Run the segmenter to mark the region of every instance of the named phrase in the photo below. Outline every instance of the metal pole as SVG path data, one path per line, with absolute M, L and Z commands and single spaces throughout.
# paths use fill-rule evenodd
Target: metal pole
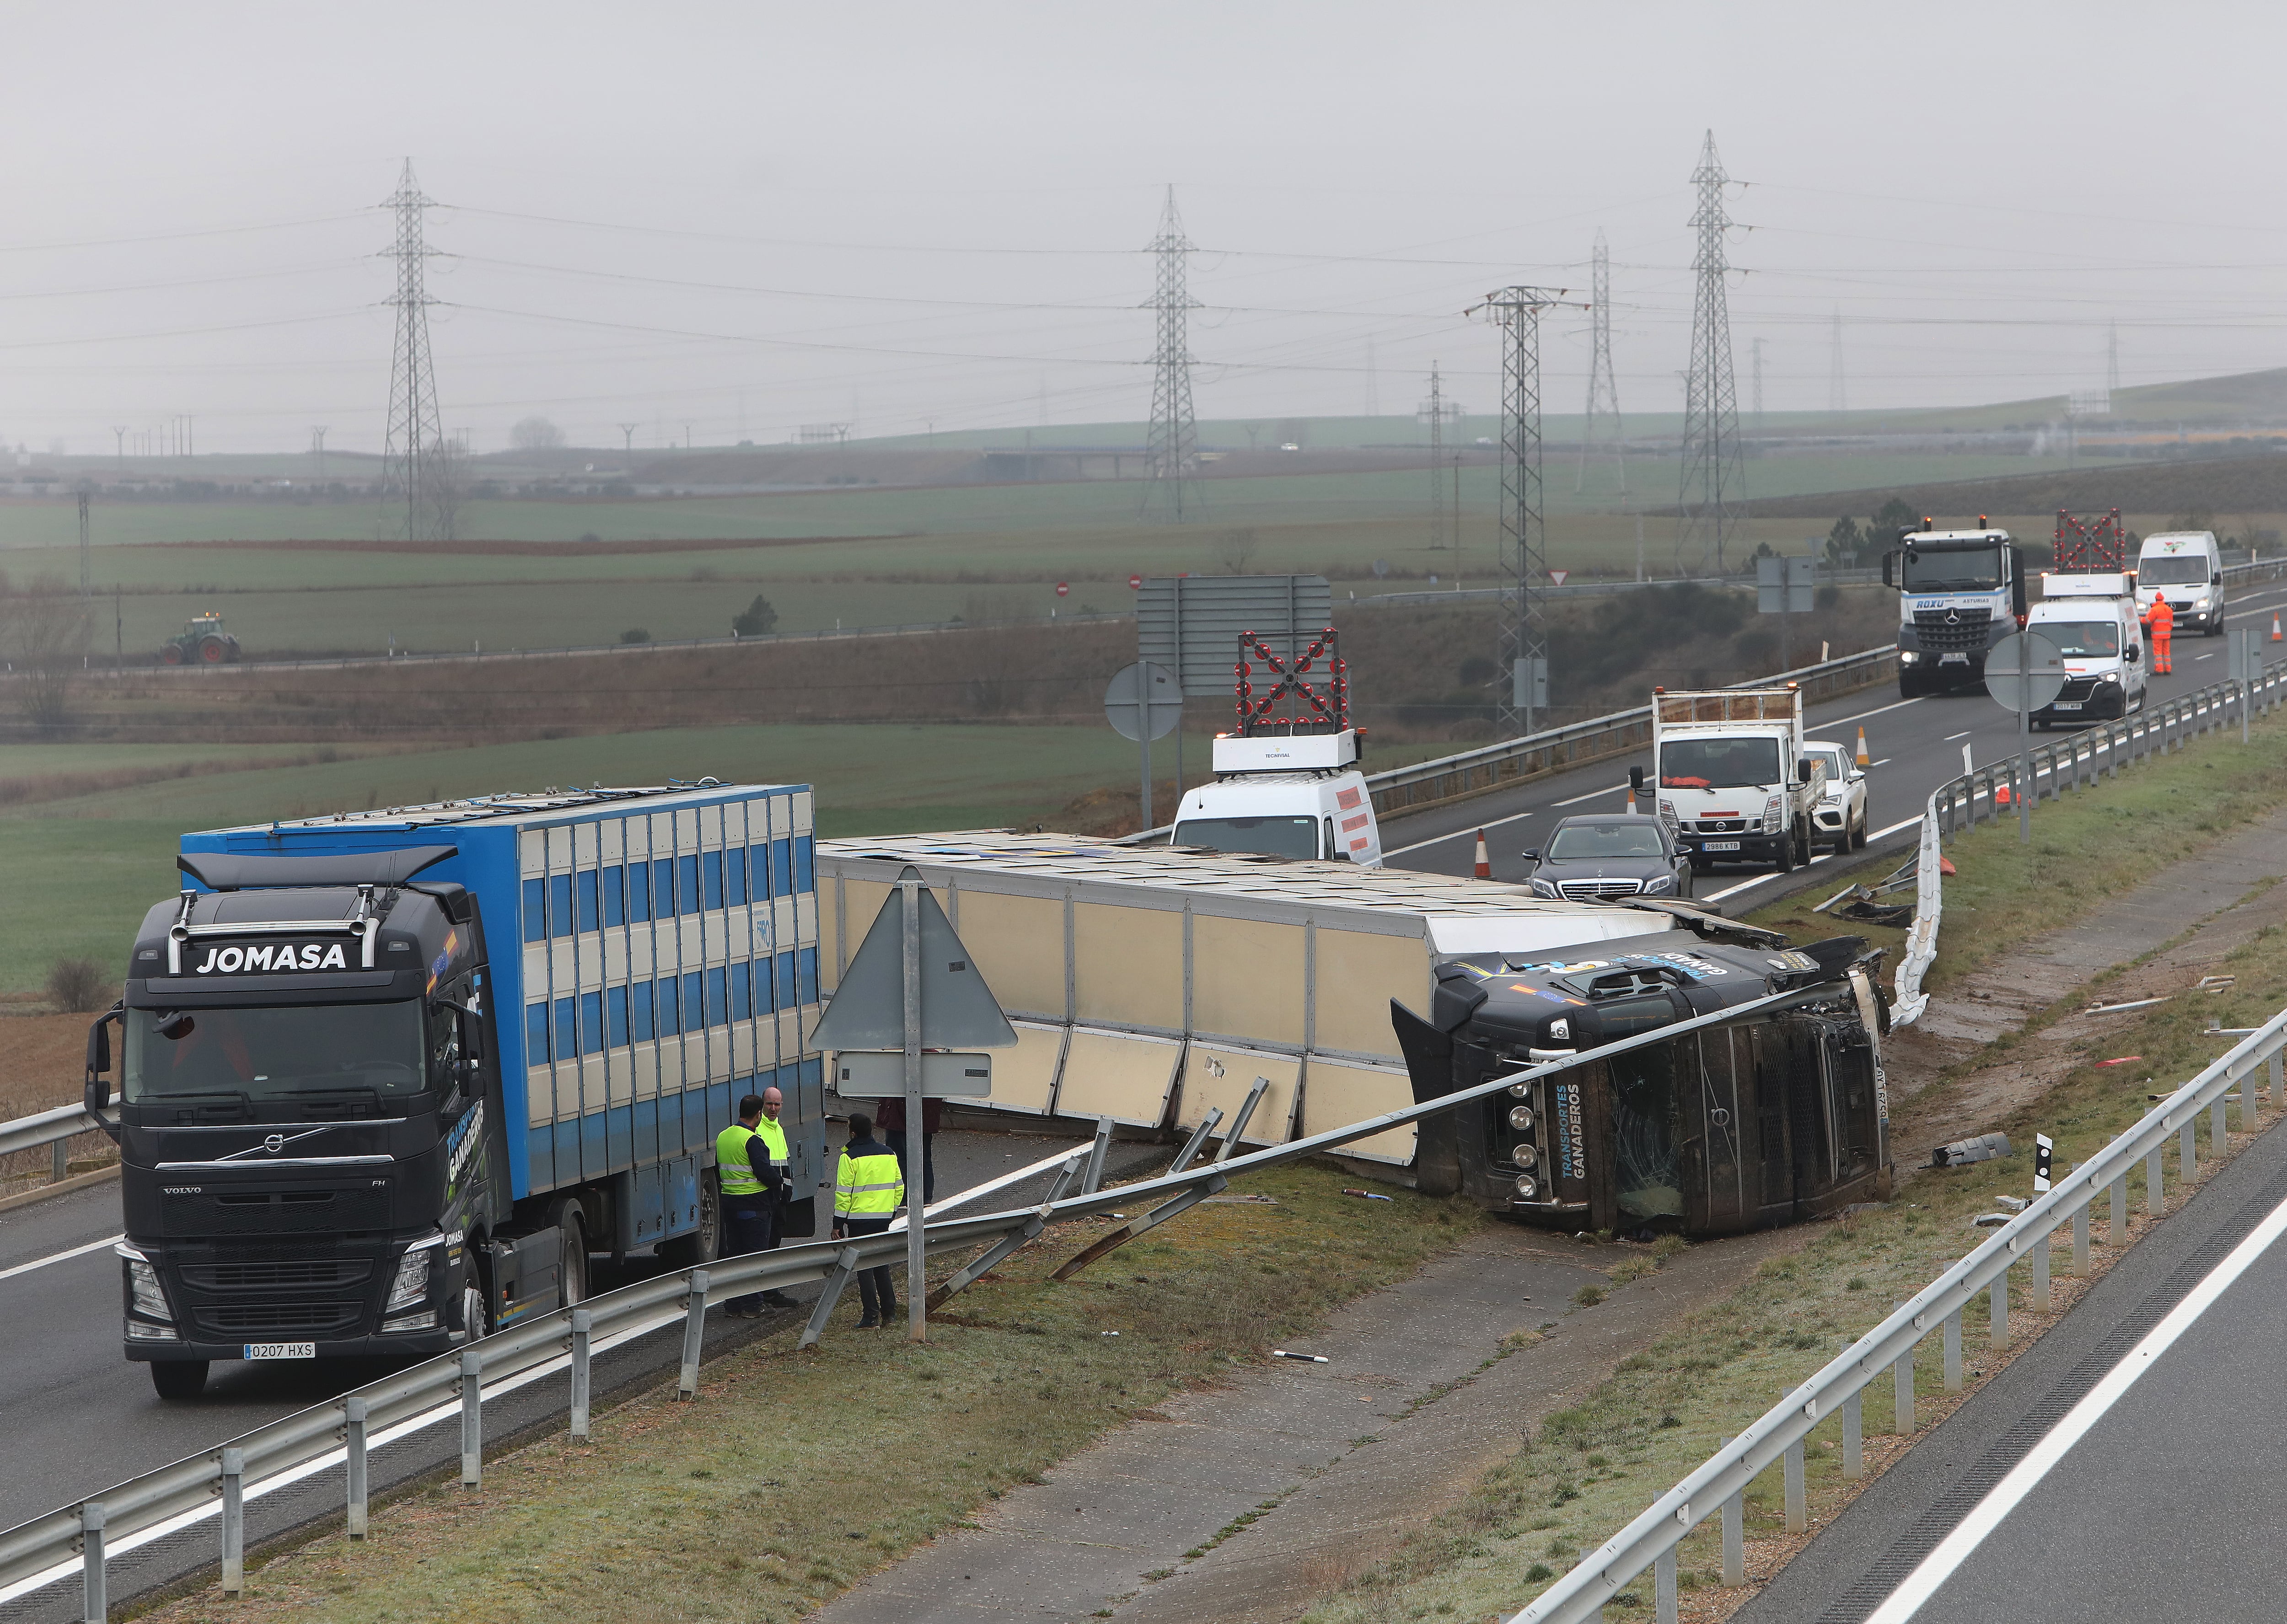
M 1152 806 L 1151 742 L 1148 682 L 1139 681 L 1138 686 L 1144 695 L 1138 711 L 1141 721 L 1139 727 L 1141 776 L 1139 830 L 1148 830 L 1155 827 Z
M 466 1349 L 461 1354 L 462 1461 L 462 1485 L 471 1489 L 479 1486 L 481 1477 L 482 1422 L 480 1369 L 482 1355 L 477 1349 Z
M 227 1447 L 221 1452 L 220 1468 L 222 1493 L 220 1587 L 225 1596 L 241 1596 L 244 1588 L 243 1554 L 243 1453 L 240 1448 Z
M 83 1606 L 83 1614 L 84 1624 L 107 1624 L 104 1541 L 105 1510 L 101 1502 L 88 1502 L 81 1508 Z
M 2043 1233 L 2031 1239 L 2031 1292 L 2037 1311 L 2045 1311 L 2053 1304 L 2050 1286 L 2051 1236 Z
M 1894 1367 L 1895 1433 L 1911 1438 L 1916 1429 L 1913 1351 L 1911 1346 L 1896 1360 Z
M 590 1369 L 591 1311 L 577 1307 L 571 1314 L 571 1385 L 570 1436 L 576 1440 L 587 1440 L 590 1434 L 591 1373 Z
M 1989 1303 L 1990 1318 L 1989 1336 L 1990 1347 L 1998 1350 L 2006 1346 L 2009 1340 L 2009 1274 L 2006 1269 L 1995 1277 L 1989 1288 Z
M 698 1387 L 698 1374 L 703 1342 L 704 1320 L 709 1281 L 708 1271 L 698 1268 L 692 1272 L 686 1297 L 686 1316 L 677 1393 L 678 1400 L 694 1399 Z
M 1855 1390 L 1846 1398 L 1843 1407 L 1842 1433 L 1842 1471 L 1846 1479 L 1856 1480 L 1864 1476 L 1863 1430 L 1863 1400 L 1864 1388 Z
M 1734 1587 L 1745 1583 L 1744 1552 L 1744 1508 L 1742 1493 L 1736 1493 L 1723 1502 L 1721 1514 L 1722 1581 L 1727 1586 Z
M 2015 790 L 2021 844 L 2030 844 L 2030 808 L 2026 798 L 2032 781 L 2030 736 L 2030 629 L 2018 633 L 2019 674 L 2018 711 L 2019 718 L 2019 781 Z
M 2125 1173 L 2111 1185 L 2111 1200 L 2109 1221 L 2108 1244 L 2117 1249 L 2125 1246 L 2128 1231 L 2128 1201 L 2127 1179 Z
M 1783 1458 L 1783 1475 L 1786 1530 L 1791 1533 L 1805 1532 L 1807 1525 L 1807 1499 L 1803 1441 L 1799 1439 L 1785 1448 Z
M 2146 1158 L 2148 1213 L 2156 1218 L 2164 1216 L 2165 1209 L 2163 1175 L 2162 1146 L 2156 1144 Z
M 1082 1184 L 1081 1194 L 1094 1194 L 1100 1186 L 1110 1141 L 1114 1125 L 1110 1116 L 1099 1116 Z
M 2211 1143 L 2212 1153 L 2220 1160 L 2228 1149 L 2227 1096 L 2220 1095 L 2210 1108 Z
M 1943 1382 L 1945 1391 L 1953 1392 L 1960 1390 L 1963 1383 L 1962 1315 L 1958 1309 L 1943 1323 Z
M 2073 1232 L 2074 1272 L 2077 1277 L 2087 1278 L 2091 1269 L 2091 1234 L 2093 1200 L 2084 1203 L 2076 1209 Z
M 347 1534 L 352 1540 L 361 1540 L 367 1536 L 368 1503 L 367 1399 L 353 1395 L 344 1399 Z
M 2195 1112 L 2188 1114 L 2180 1130 L 2180 1176 L 2187 1185 L 2197 1179 L 2196 1140 L 2197 1115 Z
M 1677 1624 L 1679 1614 L 1677 1555 L 1674 1546 L 1671 1545 L 1662 1550 L 1655 1561 L 1656 1624 Z
M 924 1227 L 926 1146 L 923 1128 L 921 1045 L 922 1015 L 920 959 L 920 881 L 910 872 L 899 881 L 902 901 L 902 957 L 904 1013 L 904 1095 L 906 1153 L 905 1162 L 907 1222 L 906 1253 L 908 1334 L 912 1343 L 927 1342 L 926 1235 Z M 1149 687 L 1141 684 L 1142 693 L 1143 733 L 1149 733 Z

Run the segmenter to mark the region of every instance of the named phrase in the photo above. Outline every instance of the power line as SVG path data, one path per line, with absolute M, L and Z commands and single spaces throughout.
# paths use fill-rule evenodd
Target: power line
M 396 289 L 389 302 L 397 311 L 384 457 L 384 496 L 402 498 L 406 505 L 405 537 L 415 541 L 453 540 L 452 493 L 447 488 L 451 455 L 444 442 L 433 376 L 427 314 L 432 298 L 425 293 L 425 261 L 433 252 L 423 242 L 423 212 L 433 202 L 421 194 L 409 157 L 406 160 L 397 192 L 386 202 L 396 216 Z
M 1842 316 L 1838 305 L 1833 310 L 1832 319 L 1828 410 L 1838 415 L 1847 410 L 1847 392 L 1842 338 Z
M 1697 280 L 1686 395 L 1679 503 L 1684 515 L 1677 538 L 1677 564 L 1697 547 L 1700 566 L 1723 573 L 1727 543 L 1742 521 L 1745 494 L 1727 300 L 1725 234 L 1729 226 L 1722 192 L 1727 180 L 1710 129 L 1692 178 L 1697 191 L 1697 206 L 1690 223 L 1698 235 L 1694 266 Z
M 1171 185 L 1167 188 L 1159 234 L 1151 245 L 1158 259 L 1157 285 L 1151 305 L 1157 313 L 1154 390 L 1139 511 L 1172 524 L 1203 518 L 1203 497 L 1196 472 L 1196 435 L 1187 336 L 1189 311 L 1196 306 L 1187 291 L 1188 257 L 1193 247 L 1183 234 Z

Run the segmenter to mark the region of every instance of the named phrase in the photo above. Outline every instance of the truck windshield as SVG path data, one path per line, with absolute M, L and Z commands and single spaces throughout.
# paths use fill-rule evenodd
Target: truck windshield
M 2137 573 L 2139 583 L 2144 586 L 2204 584 L 2209 581 L 2211 573 L 2208 560 L 2202 555 L 2174 555 L 2147 558 L 2140 560 Z
M 1956 551 L 1927 551 L 1909 548 L 1904 554 L 1902 589 L 1907 592 L 1988 591 L 1998 590 L 2006 582 L 2001 551 L 1998 546 Z
M 2121 653 L 2117 623 L 2108 622 L 2035 622 L 2032 631 L 2055 644 L 2063 658 L 2070 659 L 2116 657 Z
M 1318 819 L 1309 814 L 1189 820 L 1176 824 L 1173 837 L 1174 845 L 1205 847 L 1225 852 L 1260 853 L 1295 859 L 1316 859 L 1318 855 Z
M 153 1103 L 196 1096 L 234 1096 L 250 1101 L 314 1094 L 369 1092 L 377 1096 L 405 1096 L 420 1091 L 424 1081 L 422 1012 L 417 1000 L 386 1003 L 261 1008 L 204 1008 L 181 1011 L 130 1009 L 125 1014 L 123 1094 L 127 1102 Z
M 1552 862 L 1626 857 L 1658 858 L 1665 855 L 1658 833 L 1650 820 L 1639 818 L 1632 820 L 1560 828 L 1552 840 L 1547 855 Z
M 1658 782 L 1663 788 L 1723 788 L 1773 785 L 1781 781 L 1778 740 L 1769 738 L 1718 738 L 1675 740 L 1661 745 Z

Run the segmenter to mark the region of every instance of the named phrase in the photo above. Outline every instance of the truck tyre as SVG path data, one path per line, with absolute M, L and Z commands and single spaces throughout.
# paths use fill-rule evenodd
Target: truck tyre
M 712 1264 L 719 1256 L 721 1227 L 716 1169 L 703 1169 L 700 1184 L 700 1208 L 696 1230 L 661 1242 L 653 1248 L 656 1256 L 671 1268 L 682 1269 Z
M 226 661 L 229 652 L 226 643 L 222 638 L 210 635 L 201 639 L 198 646 L 200 661 L 203 663 L 222 663 Z
M 171 642 L 163 646 L 160 654 L 162 663 L 169 665 L 180 665 L 184 659 L 184 654 L 180 646 Z
M 207 1382 L 210 1364 L 205 1360 L 152 1361 L 149 1368 L 154 1387 L 160 1398 L 173 1401 L 186 1400 L 200 1397 Z
M 467 1273 L 462 1288 L 458 1310 L 458 1326 L 452 1331 L 456 1344 L 476 1342 L 490 1335 L 495 1327 L 490 1281 L 482 1266 L 479 1245 L 472 1243 L 469 1248 Z
M 583 1211 L 576 1200 L 566 1199 L 554 1203 L 550 1219 L 559 1232 L 559 1307 L 567 1309 L 582 1304 L 589 1296 L 589 1256 Z
M 1776 861 L 1777 872 L 1786 874 L 1792 872 L 1796 866 L 1796 833 L 1791 829 L 1782 839 Z

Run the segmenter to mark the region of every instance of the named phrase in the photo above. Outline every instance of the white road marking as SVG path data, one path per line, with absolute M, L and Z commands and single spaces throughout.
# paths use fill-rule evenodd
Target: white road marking
M 1962 732 L 1945 736 L 1941 741 L 1951 741 L 1964 738 L 1969 737 L 1974 730 L 1965 730 Z
M 1818 724 L 1821 728 L 1829 725 L 1839 725 L 1859 721 L 1893 710 L 1923 702 L 1923 697 L 1918 697 L 1891 702 L 1875 709 Z
M 1383 854 L 1384 860 L 1452 840 L 1462 839 L 1473 840 L 1480 828 L 1490 829 L 1508 822 L 1519 820 L 1533 816 L 1533 812 L 1523 812 L 1491 820 L 1482 826 L 1475 826 L 1444 836 L 1431 838 L 1394 850 L 1386 850 Z
M 2098 1382 L 1931 1552 L 1869 1618 L 1867 1624 L 1904 1624 L 2088 1432 L 2287 1229 L 2287 1201 L 2283 1201 Z
M 2215 657 L 2215 654 L 2212 652 L 2194 657 L 2194 662 L 2208 660 Z
M 1874 767 L 1888 764 L 1892 758 L 1882 758 L 1868 763 L 1868 771 Z
M 110 1247 L 123 1240 L 123 1234 L 109 1237 L 39 1259 L 0 1270 L 0 1281 Z
M 1558 807 L 1567 807 L 1582 802 L 1625 792 L 1630 788 L 1626 782 L 1615 787 L 1594 791 L 1552 804 Z

